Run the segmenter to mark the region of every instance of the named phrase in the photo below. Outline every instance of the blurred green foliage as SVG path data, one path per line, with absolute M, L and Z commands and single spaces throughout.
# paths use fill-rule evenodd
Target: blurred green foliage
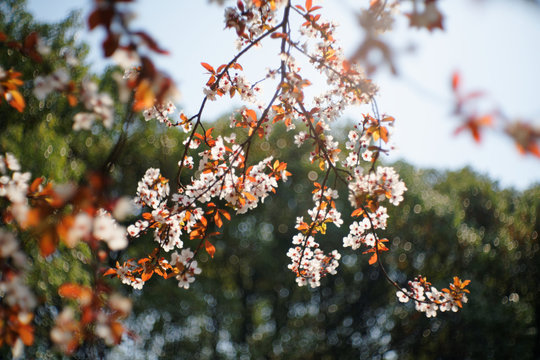
M 152 279 L 142 291 L 132 291 L 113 278 L 111 285 L 130 295 L 134 303 L 134 313 L 127 323 L 136 335 L 109 352 L 110 359 L 540 359 L 540 264 L 539 245 L 540 185 L 523 192 L 499 188 L 496 183 L 467 169 L 450 173 L 416 169 L 404 163 L 394 164 L 409 188 L 402 205 L 389 209 L 389 227 L 382 235 L 390 240 L 390 251 L 383 258 L 391 276 L 402 284 L 419 274 L 426 275 L 436 287 L 446 287 L 454 275 L 471 280 L 469 301 L 459 313 L 442 313 L 432 320 L 414 311 L 412 304 L 398 304 L 394 289 L 383 277 L 378 268 L 367 264 L 368 256 L 345 248 L 339 251 L 344 255 L 337 275 L 326 278 L 319 289 L 297 288 L 293 274 L 287 268 L 288 259 L 285 255 L 295 234 L 294 219 L 312 206 L 310 181 L 317 177 L 316 168 L 308 165 L 307 154 L 293 144 L 292 135 L 278 126 L 268 140 L 260 140 L 252 146 L 251 162 L 261 158 L 270 150 L 276 158 L 286 162 L 293 176 L 257 209 L 247 215 L 233 217 L 215 243 L 218 252 L 212 260 L 204 253 L 199 259 L 203 272 L 189 290 L 179 289 L 173 280 Z M 127 113 L 123 105 L 117 105 L 114 129 L 107 130 L 97 124 L 91 131 L 72 132 L 72 116 L 79 110 L 69 107 L 63 96 L 53 95 L 41 103 L 31 96 L 31 85 L 27 84 L 23 92 L 29 108 L 21 115 L 5 104 L 0 105 L 0 150 L 13 152 L 20 160 L 23 169 L 58 183 L 83 182 L 89 171 L 100 170 L 120 137 L 126 134 L 120 154 L 110 173 L 112 180 L 108 190 L 114 196 L 133 196 L 139 179 L 148 167 L 160 168 L 165 175 L 173 179 L 185 136 L 176 130 L 137 118 L 129 128 L 125 122 Z M 42 65 L 31 64 L 17 53 L 0 48 L 0 65 L 23 72 L 28 79 L 66 65 L 64 57 L 57 55 L 70 50 L 77 55 L 80 65 L 70 67 L 73 78 L 79 80 L 86 76 L 99 82 L 100 90 L 115 94 L 114 67 L 99 76 L 90 74 L 83 60 L 88 48 L 73 41 L 80 22 L 75 14 L 59 24 L 37 24 L 24 9 L 24 0 L 8 0 L 0 4 L 0 30 L 19 40 L 31 31 L 38 31 L 53 49 Z M 38 255 L 34 239 L 24 238 L 26 250 L 35 261 L 28 280 L 42 301 L 36 316 L 37 342 L 26 354 L 32 358 L 47 359 L 56 357 L 47 335 L 61 303 L 56 291 L 58 285 L 66 281 L 91 282 L 91 275 L 80 260 L 87 249 L 82 243 L 76 250 L 62 247 L 51 258 L 43 259 Z M 342 239 L 348 232 L 349 220 L 340 228 L 331 227 L 321 245 L 326 249 L 342 248 Z M 116 255 L 122 260 L 153 248 L 151 235 L 135 240 L 127 252 Z M 346 220 L 352 210 L 343 197 L 336 203 Z M 223 118 L 213 125 L 219 133 L 231 132 Z M 82 351 L 75 357 L 91 357 Z

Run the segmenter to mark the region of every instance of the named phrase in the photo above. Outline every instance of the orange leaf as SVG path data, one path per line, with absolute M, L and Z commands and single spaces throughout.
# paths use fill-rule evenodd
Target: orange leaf
M 231 216 L 226 210 L 222 210 L 220 209 L 219 211 L 226 219 L 230 221 L 231 220 Z
M 153 217 L 151 213 L 145 212 L 147 213 L 143 213 L 142 216 L 145 220 L 151 220 Z
M 456 92 L 459 86 L 460 80 L 460 76 L 458 72 L 457 71 L 453 73 L 452 80 L 452 89 Z
M 39 186 L 43 181 L 44 180 L 43 177 L 39 177 L 34 180 L 30 186 L 29 191 L 32 192 L 32 193 L 37 191 Z
M 133 108 L 134 111 L 141 111 L 145 109 L 149 108 L 154 105 L 155 96 L 150 84 L 148 80 L 144 79 L 137 88 L 135 92 Z
M 72 299 L 75 299 L 79 301 L 81 305 L 86 305 L 90 303 L 92 296 L 92 291 L 87 287 L 72 283 L 64 283 L 59 287 L 58 292 L 60 296 Z
M 215 249 L 214 245 L 213 245 L 207 240 L 205 240 L 205 249 L 209 255 L 213 258 L 215 253 Z
M 357 208 L 359 209 L 354 210 L 351 215 L 352 217 L 356 217 L 362 215 L 364 212 L 365 211 L 361 208 Z
M 201 217 L 200 222 L 205 228 L 207 225 L 207 219 L 205 217 Z
M 215 212 L 214 217 L 214 221 L 217 226 L 221 228 L 223 226 L 223 222 L 220 217 L 219 214 L 219 212 Z
M 103 276 L 112 275 L 116 275 L 117 273 L 116 269 L 112 268 L 108 269 L 103 275 Z
M 25 221 L 21 225 L 22 228 L 25 229 L 29 227 L 33 227 L 38 225 L 41 221 L 41 213 L 39 209 L 40 208 L 31 208 L 28 212 Z
M 207 63 L 203 62 L 201 62 L 201 65 L 207 70 L 213 74 L 215 74 L 215 71 L 213 67 Z
M 141 280 L 145 282 L 149 280 L 152 276 L 154 272 L 154 270 L 151 270 L 148 272 L 145 271 L 141 276 Z
M 371 265 L 372 265 L 377 262 L 377 253 L 375 252 L 370 258 L 368 262 L 370 266 Z
M 211 139 L 212 137 L 212 135 L 211 135 L 214 128 L 212 128 L 214 127 L 210 128 L 206 131 L 205 136 L 207 139 Z
M 124 327 L 118 322 L 115 321 L 110 324 L 111 333 L 112 333 L 115 344 L 119 344 L 121 341 L 122 335 L 124 332 Z
M 25 107 L 25 103 L 24 99 L 18 90 L 9 90 L 5 95 L 6 100 L 8 101 L 10 105 L 18 111 L 22 113 Z
M 41 255 L 44 257 L 46 257 L 50 255 L 55 252 L 56 248 L 56 245 L 55 240 L 53 235 L 50 231 L 46 231 L 42 236 L 39 242 L 39 246 Z
M 34 330 L 32 326 L 28 325 L 20 325 L 18 329 L 18 333 L 23 343 L 27 346 L 28 346 L 32 345 L 34 340 L 34 336 L 33 332 Z
M 312 0 L 306 0 L 305 6 L 307 11 L 309 12 L 312 6 Z
M 278 32 L 271 34 L 271 38 L 278 38 L 287 39 L 287 34 L 279 32 Z
M 245 112 L 247 116 L 247 117 L 251 118 L 252 121 L 255 122 L 257 121 L 257 116 L 255 111 L 251 109 L 247 109 Z

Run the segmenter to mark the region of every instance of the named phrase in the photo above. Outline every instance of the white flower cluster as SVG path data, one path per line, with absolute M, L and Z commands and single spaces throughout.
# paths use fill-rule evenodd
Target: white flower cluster
M 129 260 L 121 266 L 117 266 L 116 272 L 117 276 L 121 279 L 122 283 L 130 286 L 137 290 L 141 290 L 143 287 L 145 282 L 140 278 L 135 277 L 131 275 L 132 270 L 137 269 L 137 264 L 133 260 Z
M 76 320 L 74 311 L 72 307 L 65 307 L 58 315 L 55 320 L 55 326 L 51 330 L 50 335 L 51 339 L 58 348 L 65 353 L 69 352 L 71 344 L 75 339 L 75 334 L 73 325 Z
M 129 226 L 127 230 L 130 237 L 136 237 L 150 228 L 155 228 L 154 237 L 162 249 L 168 252 L 176 248 L 182 249 L 183 245 L 180 235 L 191 233 L 204 216 L 204 209 L 197 207 L 197 203 L 206 203 L 214 199 L 223 199 L 239 213 L 244 213 L 254 208 L 261 202 L 277 187 L 277 178 L 286 180 L 287 176 L 286 170 L 275 170 L 272 166 L 272 157 L 267 158 L 245 171 L 241 168 L 241 174 L 237 175 L 237 170 L 243 163 L 243 152 L 240 146 L 235 143 L 235 135 L 224 139 L 220 136 L 216 139 L 212 139 L 210 148 L 200 153 L 199 169 L 201 173 L 186 186 L 180 188 L 178 192 L 171 197 L 172 207 L 166 206 L 170 190 L 168 182 L 160 173 L 159 169 L 149 168 L 138 185 L 135 203 L 152 209 L 151 213 L 143 213 L 144 218 Z M 193 255 L 189 250 L 182 250 L 181 254 L 173 253 L 171 259 L 171 265 L 190 263 L 188 271 L 182 271 L 177 277 L 179 285 L 187 288 L 194 279 L 194 274 L 201 273 L 192 259 Z M 117 274 L 124 282 L 136 288 L 142 288 L 144 281 L 133 276 L 132 272 L 137 265 L 128 263 L 117 269 Z M 332 214 L 336 221 L 341 221 L 338 215 Z M 272 174 L 265 173 L 266 169 L 273 169 Z M 225 145 L 227 141 L 232 149 Z M 189 165 L 194 160 L 189 159 Z
M 143 111 L 143 115 L 146 121 L 148 121 L 154 118 L 158 120 L 161 123 L 165 123 L 169 127 L 173 126 L 173 125 L 168 116 L 173 113 L 176 109 L 175 105 L 170 101 L 163 104 L 157 104 L 150 108 Z
M 218 88 L 222 93 L 227 94 L 234 87 L 240 96 L 242 100 L 253 104 L 257 102 L 256 94 L 260 89 L 257 87 L 252 86 L 250 82 L 243 75 L 235 74 L 230 81 L 226 74 L 220 80 L 217 87 L 213 89 L 208 86 L 204 87 L 203 90 L 204 95 L 211 101 L 216 101 L 218 93 Z
M 277 188 L 277 179 L 264 172 L 270 167 L 273 158 L 269 157 L 252 166 L 245 176 L 236 174 L 236 168 L 242 164 L 244 153 L 240 146 L 232 143 L 232 151 L 228 156 L 224 140 L 221 136 L 216 139 L 214 146 L 210 149 L 200 153 L 201 159 L 199 163 L 200 176 L 187 186 L 183 192 L 174 196 L 175 200 L 184 206 L 198 201 L 205 204 L 215 198 L 223 199 L 236 209 L 237 214 L 245 213 L 249 210 L 256 208 L 259 202 L 263 202 L 268 195 Z M 205 172 L 204 169 L 216 160 L 220 162 L 212 171 Z M 287 178 L 284 171 L 281 175 L 284 182 Z M 230 142 L 235 141 L 231 136 Z
M 385 207 L 380 206 L 376 213 L 369 213 L 369 217 L 364 217 L 361 222 L 355 221 L 350 225 L 350 232 L 347 236 L 343 238 L 343 247 L 350 247 L 354 250 L 358 249 L 362 244 L 368 247 L 374 247 L 376 243 L 376 239 L 373 233 L 368 230 L 386 229 L 387 217 L 388 219 L 387 210 Z
M 0 197 L 6 197 L 11 203 L 8 209 L 8 213 L 10 213 L 19 224 L 25 223 L 29 209 L 27 194 L 29 187 L 28 183 L 29 183 L 31 176 L 30 172 L 20 173 L 21 168 L 19 162 L 12 153 L 6 153 L 5 156 L 0 155 Z
M 93 220 L 93 236 L 99 240 L 104 241 L 110 249 L 114 251 L 123 249 L 127 247 L 128 243 L 126 235 L 126 229 L 118 224 L 111 214 L 103 209 L 99 209 Z
M 98 118 L 102 120 L 105 127 L 109 129 L 112 127 L 114 118 L 113 114 L 114 108 L 114 103 L 110 95 L 103 93 L 98 93 L 98 87 L 96 83 L 85 79 L 82 84 L 81 91 L 81 99 L 87 110 L 92 112 L 82 112 L 75 114 L 74 119 L 73 130 L 89 130 L 93 124 L 94 121 Z
M 159 169 L 149 168 L 146 172 L 144 176 L 138 184 L 137 190 L 137 194 L 134 200 L 136 204 L 149 207 L 153 209 L 158 209 L 162 203 L 169 195 L 170 188 L 167 180 L 161 176 Z
M 5 276 L 0 277 L 0 301 L 10 307 L 17 307 L 20 309 L 19 314 L 19 320 L 21 321 L 27 318 L 32 319 L 31 314 L 32 310 L 36 307 L 37 303 L 36 298 L 28 286 L 24 283 L 23 274 L 28 265 L 28 260 L 25 255 L 19 248 L 19 243 L 13 234 L 5 230 L 0 228 L 0 270 Z
M 339 144 L 337 141 L 333 141 L 334 139 L 332 135 L 325 135 L 324 146 L 325 151 L 328 156 L 328 159 L 325 156 L 324 159 L 325 163 L 328 169 L 329 168 L 336 165 L 339 160 L 339 150 L 338 148 Z M 316 157 L 321 155 L 313 150 L 310 154 L 309 161 L 313 162 Z M 329 165 L 328 160 L 330 160 L 330 164 Z
M 418 280 L 420 279 L 416 277 L 414 281 L 409 281 L 408 284 L 410 291 L 404 288 L 400 291 L 397 291 L 396 295 L 401 303 L 407 303 L 410 299 L 414 299 L 416 311 L 425 313 L 427 317 L 435 317 L 438 310 L 442 312 L 450 311 L 457 312 L 459 309 L 458 301 L 448 292 L 443 292 Z M 459 302 L 463 303 L 467 303 L 468 299 L 466 294 L 462 293 L 459 298 Z
M 361 167 L 355 167 L 354 180 L 349 183 L 349 200 L 352 206 L 357 209 L 362 206 L 366 206 L 364 203 L 368 197 L 379 203 L 387 199 L 394 205 L 398 205 L 403 199 L 403 194 L 407 189 L 404 183 L 400 180 L 398 175 L 392 167 L 379 167 L 374 171 L 364 175 Z M 377 240 L 374 231 L 378 229 L 386 229 L 388 216 L 386 207 L 379 205 L 376 210 L 365 208 L 362 209 L 363 220 L 359 221 L 354 221 L 350 226 L 350 231 L 348 235 L 343 238 L 343 247 L 350 247 L 354 250 L 363 245 L 369 248 L 375 247 Z
M 361 158 L 365 161 L 371 162 L 373 152 L 367 149 L 370 143 L 370 138 L 366 135 L 360 136 L 357 131 L 351 130 L 348 135 L 349 141 L 346 142 L 346 149 L 351 151 L 343 163 L 345 167 L 352 168 L 356 168 L 359 164 L 359 159 Z
M 151 217 L 146 220 L 139 220 L 134 224 L 131 225 L 127 228 L 129 236 L 136 237 L 154 224 L 159 226 L 155 226 L 154 238 L 164 250 L 168 252 L 175 248 L 183 248 L 183 243 L 180 238 L 183 229 L 189 232 L 197 222 L 202 217 L 203 213 L 202 209 L 191 206 L 180 210 L 176 207 L 171 211 L 166 205 L 166 200 L 170 191 L 168 180 L 161 176 L 159 169 L 150 168 L 146 171 L 145 175 L 138 184 L 137 195 L 135 199 L 135 203 L 152 208 Z
M 325 93 L 316 98 L 316 102 L 320 109 L 321 117 L 331 120 L 338 118 L 346 107 L 350 105 L 358 105 L 369 102 L 378 90 L 375 84 L 367 78 L 364 71 L 358 64 L 349 62 L 342 49 L 337 45 L 333 35 L 336 29 L 336 24 L 332 22 L 325 22 L 319 21 L 318 28 L 314 28 L 311 23 L 306 22 L 301 31 L 308 39 L 306 43 L 302 45 L 303 51 L 307 53 L 318 70 L 326 77 L 328 89 Z M 318 41 L 315 45 L 315 49 L 309 54 L 310 41 Z M 318 29 L 324 29 L 322 32 Z
M 294 143 L 299 147 L 310 137 L 309 134 L 303 131 L 300 131 L 299 133 L 294 136 Z
M 66 244 L 71 247 L 76 246 L 79 241 L 91 235 L 97 239 L 105 242 L 111 250 L 115 251 L 125 249 L 128 244 L 125 227 L 119 225 L 113 217 L 108 212 L 103 209 L 99 209 L 94 218 L 85 212 L 79 212 L 75 217 L 74 223 L 67 233 L 66 240 Z
M 172 214 L 166 208 L 154 210 L 152 213 L 152 219 L 163 225 L 159 228 L 154 232 L 154 238 L 167 253 L 174 248 L 183 248 L 183 243 L 180 238 L 183 232 L 190 233 L 195 225 L 203 216 L 203 210 L 192 205 L 189 210 L 183 210 L 179 211 L 177 205 L 173 209 Z
M 312 221 L 321 224 L 328 222 L 333 223 L 336 227 L 340 227 L 343 223 L 343 220 L 341 218 L 341 213 L 334 207 L 329 206 L 325 209 L 320 209 L 320 205 L 317 205 L 308 211 Z M 319 204 L 323 201 L 333 201 L 331 200 L 336 199 L 340 196 L 337 191 L 330 188 L 325 188 L 324 191 L 318 191 L 314 193 L 312 197 L 314 202 L 317 204 Z
M 120 334 L 118 330 L 121 326 L 118 320 L 127 317 L 131 311 L 132 307 L 131 300 L 116 293 L 112 293 L 109 298 L 108 301 L 93 313 L 95 317 L 95 324 L 94 333 L 99 337 L 104 340 L 107 345 L 111 346 L 118 343 Z M 69 354 L 73 349 L 73 345 L 78 343 L 80 339 L 80 324 L 75 314 L 73 307 L 67 306 L 58 315 L 55 320 L 55 325 L 51 330 L 50 335 L 51 339 L 58 348 L 65 353 Z M 87 308 L 91 305 L 92 295 L 87 298 L 79 299 L 79 304 L 83 307 Z
M 254 38 L 260 36 L 270 26 L 276 25 L 278 20 L 276 14 L 279 8 L 286 0 L 278 0 L 272 1 L 272 5 L 268 2 L 262 6 L 256 5 L 256 2 L 252 0 L 246 0 L 240 9 L 229 7 L 225 9 L 225 27 L 234 28 L 239 35 L 247 31 Z M 245 39 L 239 36 L 240 45 L 250 43 L 249 39 Z M 247 14 L 245 17 L 242 13 Z
M 333 250 L 330 254 L 325 255 L 323 251 L 319 249 L 319 245 L 315 240 L 313 236 L 307 236 L 301 233 L 299 233 L 293 237 L 292 243 L 297 246 L 289 248 L 287 255 L 293 261 L 287 267 L 297 274 L 297 284 L 302 287 L 308 283 L 312 287 L 316 287 L 320 286 L 320 279 L 328 274 L 335 274 L 341 257 L 337 250 Z M 341 213 L 329 203 L 338 198 L 338 192 L 330 188 L 324 188 L 314 193 L 313 198 L 316 206 L 307 211 L 311 218 L 312 223 L 311 227 L 325 227 L 327 223 L 333 223 L 336 227 L 340 227 L 343 222 L 341 218 Z M 299 229 L 308 225 L 304 222 L 303 217 L 297 217 L 296 222 Z
M 399 174 L 391 167 L 377 167 L 376 171 L 364 175 L 361 171 L 355 172 L 354 180 L 349 183 L 349 201 L 354 208 L 357 208 L 363 204 L 357 200 L 362 199 L 365 194 L 375 196 L 379 202 L 387 199 L 392 204 L 396 206 L 403 200 L 403 194 L 407 189 L 403 181 L 399 180 Z
M 132 307 L 132 303 L 130 299 L 122 296 L 117 293 L 113 293 L 109 298 L 106 306 L 102 307 L 96 317 L 95 334 L 99 337 L 103 339 L 108 346 L 113 346 L 119 342 L 118 326 L 119 324 L 118 319 L 127 317 L 131 313 Z
M 34 95 L 38 100 L 43 101 L 51 92 L 56 91 L 64 91 L 69 83 L 70 81 L 70 76 L 66 69 L 62 68 L 59 68 L 51 74 L 46 76 L 37 76 L 34 80 L 34 87 L 33 91 Z
M 323 251 L 319 249 L 319 245 L 312 236 L 306 237 L 304 234 L 300 233 L 293 237 L 292 243 L 297 246 L 289 248 L 287 255 L 293 261 L 287 267 L 297 274 L 296 281 L 299 287 L 309 284 L 312 288 L 320 286 L 320 279 L 328 274 L 336 274 L 336 270 L 339 265 L 338 261 L 341 257 L 337 250 L 333 250 L 330 254 L 325 255 Z
M 199 275 L 202 271 L 198 266 L 197 261 L 193 259 L 194 253 L 189 249 L 183 249 L 180 254 L 174 252 L 171 256 L 171 260 L 170 264 L 180 269 L 180 273 L 175 277 L 179 281 L 178 286 L 183 288 L 188 289 L 191 283 L 193 283 L 195 279 L 194 275 Z

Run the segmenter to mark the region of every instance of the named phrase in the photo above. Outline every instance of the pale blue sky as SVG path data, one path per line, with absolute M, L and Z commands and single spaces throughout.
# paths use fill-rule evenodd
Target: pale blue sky
M 522 189 L 535 182 L 540 182 L 540 159 L 519 155 L 512 142 L 496 132 L 487 132 L 481 145 L 475 144 L 469 134 L 454 136 L 453 131 L 460 124 L 451 115 L 450 75 L 457 68 L 463 75 L 465 88 L 471 90 L 484 89 L 508 116 L 535 120 L 540 127 L 540 98 L 538 88 L 540 81 L 540 7 L 517 1 L 477 0 L 440 1 L 442 10 L 445 15 L 445 31 L 406 30 L 404 21 L 397 24 L 398 30 L 386 36 L 399 54 L 398 65 L 400 76 L 394 77 L 383 71 L 374 78 L 380 87 L 378 102 L 380 110 L 396 117 L 395 141 L 398 148 L 390 159 L 402 158 L 418 166 L 442 169 L 455 169 L 468 165 L 498 181 L 503 186 L 511 186 Z M 215 66 L 227 62 L 234 56 L 234 32 L 224 30 L 223 9 L 216 5 L 208 5 L 204 0 L 139 0 L 134 9 L 138 15 L 136 24 L 156 37 L 160 45 L 171 52 L 171 56 L 158 58 L 158 64 L 176 80 L 182 93 L 181 103 L 187 114 L 196 112 L 202 99 L 202 88 L 207 78 L 199 62 L 205 61 Z M 345 52 L 352 52 L 362 38 L 362 34 L 356 22 L 352 4 L 357 1 L 321 0 L 320 4 L 326 9 L 325 14 L 339 22 L 338 38 L 342 39 Z M 91 2 L 86 0 L 29 0 L 30 9 L 40 20 L 60 20 L 70 10 L 82 7 L 87 15 Z M 275 61 L 267 63 L 273 57 L 275 49 L 259 50 L 241 62 L 247 74 L 258 80 L 267 66 L 274 66 Z M 97 63 L 97 71 L 102 65 L 99 44 L 104 35 L 96 32 L 89 37 L 85 34 L 82 38 L 94 45 L 91 58 Z M 233 103 L 220 101 L 207 108 L 206 119 L 211 120 L 233 108 Z M 347 113 L 347 117 L 354 118 L 363 109 L 355 109 Z

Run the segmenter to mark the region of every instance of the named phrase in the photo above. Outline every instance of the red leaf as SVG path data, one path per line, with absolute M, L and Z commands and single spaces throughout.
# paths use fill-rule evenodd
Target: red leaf
M 101 21 L 99 11 L 99 9 L 96 9 L 90 14 L 88 18 L 88 22 L 89 30 L 93 30 L 95 27 L 99 25 Z
M 102 25 L 109 29 L 114 15 L 114 10 L 111 8 L 106 8 L 102 9 L 98 8 L 91 13 L 88 19 L 89 30 L 93 30 L 97 25 Z
M 109 33 L 107 37 L 104 41 L 102 45 L 104 51 L 104 55 L 105 57 L 109 57 L 117 50 L 119 43 L 119 37 L 118 35 L 113 33 Z
M 240 1 L 237 1 L 237 5 L 238 9 L 242 12 L 244 12 L 244 3 L 243 5 L 242 1 L 238 0 Z
M 160 48 L 155 40 L 150 36 L 144 32 L 139 31 L 134 33 L 139 36 L 146 44 L 150 49 L 156 52 L 164 55 L 168 55 L 170 53 L 169 52 Z

